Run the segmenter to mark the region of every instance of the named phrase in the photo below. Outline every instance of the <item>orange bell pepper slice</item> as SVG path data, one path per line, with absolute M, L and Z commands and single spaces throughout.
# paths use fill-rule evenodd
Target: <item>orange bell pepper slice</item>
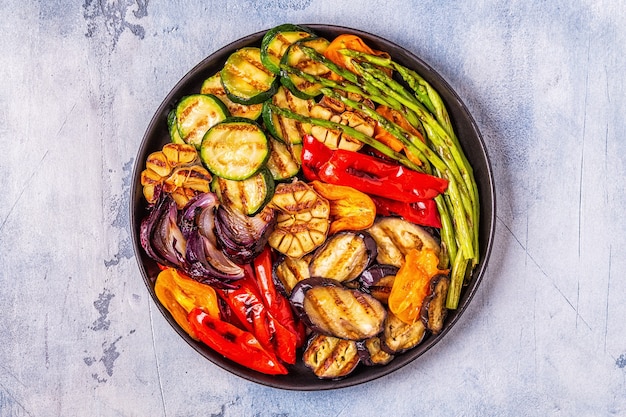
M 422 250 L 412 249 L 406 256 L 405 261 L 399 270 L 394 280 L 388 300 L 388 304 L 390 311 L 406 324 L 413 324 L 420 319 L 422 306 L 426 297 L 430 294 L 431 288 L 431 280 L 436 275 L 447 272 L 438 269 L 439 259 L 436 253 L 431 249 L 422 248 Z
M 347 34 L 343 34 L 338 36 L 332 41 L 324 52 L 324 56 L 335 64 L 347 69 L 352 72 L 357 73 L 351 61 L 351 58 L 344 55 L 339 51 L 342 49 L 348 49 L 373 55 L 384 56 L 382 55 L 389 56 L 386 52 L 371 49 L 361 38 L 355 35 Z
M 158 275 L 155 284 L 154 290 L 158 299 L 161 303 L 170 313 L 176 322 L 194 339 L 198 339 L 196 334 L 190 325 L 188 319 L 188 315 L 190 311 L 197 307 L 201 308 L 213 317 L 219 318 L 220 314 L 216 292 L 211 286 L 198 282 L 182 274 L 174 268 L 168 268 L 162 270 Z
M 331 222 L 329 230 L 329 234 L 333 234 L 345 230 L 362 230 L 366 229 L 372 225 L 376 216 L 376 207 L 373 201 L 368 195 L 349 186 L 335 185 L 322 182 L 317 180 L 310 183 L 314 190 L 329 201 L 330 207 L 330 216 Z
M 397 152 L 404 150 L 404 152 L 410 161 L 418 165 L 422 165 L 422 161 L 411 152 L 406 150 L 403 143 L 377 123 L 374 132 L 374 138 L 390 147 Z M 419 138 L 423 142 L 425 141 L 421 133 L 409 123 L 407 119 L 399 112 L 384 105 L 381 105 L 376 108 L 376 112 L 390 121 L 396 124 L 405 130 Z

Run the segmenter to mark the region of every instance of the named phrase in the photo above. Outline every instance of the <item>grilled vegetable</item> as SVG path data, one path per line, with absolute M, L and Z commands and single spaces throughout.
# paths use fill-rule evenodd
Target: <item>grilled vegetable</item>
M 180 229 L 183 236 L 186 241 L 185 262 L 182 269 L 193 278 L 199 281 L 215 285 L 219 287 L 229 287 L 231 281 L 243 278 L 244 270 L 233 262 L 220 248 L 214 232 L 215 226 L 215 208 L 218 203 L 216 196 L 212 193 L 207 193 L 196 196 L 182 211 L 180 221 Z
M 346 50 L 356 51 L 382 57 L 390 57 L 387 52 L 372 50 L 359 36 L 348 34 L 343 34 L 336 37 L 331 43 L 325 51 L 324 56 L 334 63 L 353 72 L 357 72 L 352 63 L 352 59 L 341 52 L 341 51 Z
M 381 365 L 385 365 L 394 359 L 394 355 L 383 350 L 382 343 L 380 337 L 376 336 L 362 341 L 356 342 L 361 362 L 368 366 Z
M 381 264 L 386 264 L 393 265 L 399 268 L 403 264 L 405 255 L 411 250 L 414 249 L 430 248 L 439 256 L 440 249 L 439 242 L 428 232 L 424 228 L 399 218 L 389 217 L 385 217 L 377 220 L 367 231 L 377 243 L 378 249 L 377 261 Z
M 213 126 L 205 135 L 200 148 L 200 156 L 203 162 L 210 171 L 220 177 L 233 180 L 241 180 L 249 178 L 263 167 L 269 155 L 269 147 L 267 138 L 261 127 L 253 121 L 245 118 L 229 118 Z
M 221 296 L 235 314 L 245 330 L 251 332 L 265 349 L 276 354 L 279 359 L 288 364 L 294 364 L 296 360 L 296 347 L 298 340 L 296 333 L 292 332 L 279 322 L 266 305 L 260 292 L 252 271 L 247 269 L 246 277 L 238 282 L 237 287 L 219 292 Z
M 287 144 L 277 140 L 270 136 L 269 135 L 270 155 L 266 163 L 267 167 L 271 173 L 274 180 L 279 181 L 285 180 L 296 176 L 300 170 L 301 162 L 302 144 Z
M 313 371 L 316 376 L 323 379 L 336 379 L 344 377 L 352 372 L 358 364 L 360 359 L 357 347 L 356 342 L 320 334 L 313 337 L 310 341 L 303 355 L 303 361 L 305 365 Z
M 206 169 L 202 167 L 195 147 L 187 144 L 168 143 L 159 151 L 151 153 L 146 160 L 146 168 L 141 174 L 141 181 L 144 196 L 149 204 L 156 204 L 161 191 L 171 194 L 180 209 L 186 205 L 189 200 L 198 194 L 208 191 L 208 185 L 211 180 L 211 175 Z
M 368 136 L 374 136 L 375 121 L 368 117 L 355 111 L 343 109 L 328 105 L 329 99 L 325 97 L 321 102 L 310 109 L 310 116 L 319 119 L 328 120 L 335 123 L 340 123 L 351 127 Z M 363 147 L 363 143 L 343 132 L 316 125 L 311 127 L 310 132 L 317 139 L 332 149 L 341 149 L 353 151 L 357 151 Z
M 372 296 L 361 292 L 359 290 L 346 288 L 336 281 L 331 279 L 313 277 L 299 282 L 293 289 L 290 299 L 296 311 L 307 325 L 314 331 L 324 334 L 350 340 L 363 340 L 374 336 L 381 332 L 387 312 L 384 306 Z
M 170 134 L 170 138 L 172 143 L 179 144 L 186 144 L 182 138 L 179 133 L 177 121 L 176 116 L 176 109 L 174 108 L 168 113 L 167 120 L 168 130 Z
M 261 168 L 256 174 L 244 180 L 230 180 L 216 176 L 211 183 L 211 189 L 218 197 L 221 203 L 228 206 L 233 209 L 252 216 L 260 212 L 271 199 L 274 193 L 274 180 L 269 170 L 265 168 Z
M 405 323 L 394 315 L 392 312 L 388 312 L 384 325 L 384 331 L 381 339 L 382 343 L 381 347 L 385 351 L 391 354 L 398 354 L 413 348 L 422 342 L 426 333 L 426 328 L 421 320 L 410 325 Z
M 319 53 L 323 53 L 329 45 L 329 41 L 320 37 L 314 37 L 300 40 L 290 45 L 281 60 L 281 68 L 287 67 L 296 68 L 307 74 L 317 76 L 323 78 L 330 78 L 333 72 L 321 62 L 312 59 L 300 49 L 303 46 L 311 48 L 315 50 Z M 313 98 L 319 95 L 322 85 L 317 83 L 312 83 L 297 75 L 286 72 L 281 78 L 281 83 L 291 90 L 295 95 L 304 99 Z
M 140 239 L 141 245 L 150 258 L 151 258 L 161 265 L 173 267 L 183 267 L 185 260 L 185 255 L 187 243 L 182 233 L 177 224 L 177 212 L 176 203 L 170 195 L 166 194 L 162 194 L 161 198 L 154 206 L 148 216 L 142 220 L 140 228 Z
M 201 307 L 210 315 L 219 319 L 220 314 L 216 292 L 211 286 L 200 283 L 179 273 L 177 269 L 171 268 L 166 268 L 158 274 L 154 289 L 157 297 L 160 302 L 170 313 L 174 319 L 181 327 L 181 328 L 193 338 L 197 340 L 197 337 L 193 331 L 187 319 L 189 312 L 196 307 Z
M 446 275 L 441 274 L 434 277 L 431 281 L 431 287 L 430 294 L 426 299 L 422 307 L 421 314 L 422 321 L 426 324 L 427 329 L 434 334 L 440 333 L 443 329 L 444 322 L 447 314 L 446 301 L 448 291 L 450 284 L 450 278 Z
M 279 291 L 273 278 L 272 255 L 272 250 L 266 245 L 262 253 L 253 260 L 254 272 L 254 278 L 265 305 L 269 312 L 280 324 L 293 333 L 296 337 L 296 347 L 300 347 L 304 343 L 305 329 L 301 321 L 297 321 L 294 314 L 288 299 L 281 291 Z
M 391 265 L 387 265 L 375 264 L 364 271 L 359 278 L 362 287 L 369 293 L 384 304 L 387 304 L 389 295 L 396 275 L 399 268 Z
M 421 319 L 421 312 L 427 298 L 431 291 L 431 280 L 437 275 L 448 272 L 438 270 L 439 259 L 436 254 L 431 249 L 423 249 L 421 250 L 413 249 L 406 255 L 404 264 L 401 266 L 395 278 L 388 300 L 389 309 L 401 320 L 408 324 L 412 324 Z
M 228 258 L 241 265 L 248 263 L 262 252 L 274 227 L 276 222 L 276 218 L 274 210 L 267 206 L 260 212 L 253 216 L 249 216 L 228 207 L 224 205 L 220 205 L 216 212 L 215 229 L 220 247 Z
M 245 117 L 254 120 L 258 119 L 261 114 L 263 105 L 261 103 L 248 105 L 234 102 L 228 98 L 221 81 L 221 73 L 218 72 L 205 80 L 202 85 L 200 90 L 201 94 L 211 94 L 219 98 L 224 104 L 229 111 L 230 115 L 234 117 Z
M 338 149 L 333 151 L 331 158 L 321 166 L 318 175 L 322 181 L 333 184 L 349 186 L 368 194 L 387 198 L 407 203 L 413 203 L 437 197 L 446 190 L 449 181 L 430 175 L 410 170 L 394 163 L 390 163 L 375 157 L 343 149 Z
M 176 202 L 179 209 L 184 207 L 197 195 L 208 192 L 211 180 L 211 175 L 205 168 L 199 165 L 194 165 L 190 166 L 180 166 L 175 168 L 170 175 L 164 180 L 162 190 L 167 193 L 171 194 L 173 198 Z
M 212 95 L 198 94 L 194 94 L 185 97 L 179 102 L 176 108 L 176 119 L 180 137 L 185 143 L 193 145 L 198 149 L 206 132 L 213 126 L 230 116 L 228 110 L 218 97 Z
M 305 135 L 303 138 L 302 161 L 302 172 L 306 180 L 311 181 L 320 180 L 318 173 L 322 166 L 330 159 L 333 151 L 324 144 L 311 135 Z
M 272 136 L 281 141 L 288 144 L 298 144 L 302 142 L 302 137 L 311 131 L 311 125 L 274 113 L 269 105 L 270 101 L 263 105 L 262 115 L 265 126 Z M 281 108 L 285 108 L 297 113 L 308 116 L 315 103 L 312 99 L 302 99 L 295 95 L 288 89 L 284 87 L 280 87 L 271 99 L 271 103 Z
M 328 278 L 341 282 L 351 281 L 355 279 L 373 262 L 376 257 L 377 253 L 376 245 L 373 239 L 366 233 L 342 232 L 329 237 L 321 247 L 316 250 L 309 265 L 310 276 Z
M 329 227 L 329 221 L 330 209 L 328 201 L 315 192 L 312 188 L 302 181 L 295 181 L 291 183 L 282 183 L 277 186 L 270 205 L 278 211 L 276 227 L 269 237 L 269 243 L 273 248 L 290 257 L 299 258 L 320 246 L 325 240 Z
M 318 193 L 329 201 L 330 207 L 330 218 L 331 222 L 330 227 L 329 234 L 334 234 L 341 231 L 348 230 L 354 231 L 366 229 L 372 225 L 376 216 L 376 208 L 373 201 L 368 195 L 350 187 L 328 184 L 318 181 L 312 181 L 310 184 Z
M 254 370 L 271 375 L 287 374 L 288 370 L 280 363 L 275 354 L 262 346 L 257 338 L 250 332 L 242 330 L 232 324 L 213 317 L 199 308 L 194 308 L 189 314 L 188 319 L 193 330 L 201 341 L 206 344 L 220 354 L 233 361 Z
M 408 221 L 415 224 L 428 227 L 441 228 L 441 220 L 435 200 L 431 199 L 421 201 L 414 203 L 405 203 L 398 201 L 376 196 L 371 196 L 375 205 L 377 214 L 384 216 L 399 216 Z
M 387 131 L 380 123 L 377 123 L 375 128 L 374 137 L 377 140 L 389 146 L 396 151 L 403 151 L 409 160 L 419 166 L 423 165 L 423 161 L 417 157 L 414 153 L 407 149 L 407 146 L 392 134 Z M 408 132 L 415 137 L 420 139 L 423 143 L 424 141 L 422 132 L 410 124 L 404 115 L 398 111 L 383 105 L 381 105 L 376 107 L 376 112 Z
M 301 258 L 294 258 L 287 256 L 283 256 L 274 264 L 273 271 L 273 276 L 287 295 L 291 294 L 292 290 L 298 282 L 308 278 L 310 278 L 309 263 L 312 255 L 306 255 Z
M 226 61 L 221 71 L 221 78 L 224 89 L 229 99 L 236 103 L 251 105 L 261 103 L 271 97 L 276 91 L 278 84 L 276 75 L 269 70 L 262 64 L 260 48 L 254 47 L 244 47 L 231 54 Z
M 280 70 L 280 61 L 285 52 L 291 44 L 299 40 L 316 36 L 307 28 L 291 24 L 283 24 L 269 30 L 264 36 L 261 42 L 261 60 L 265 67 L 275 74 L 279 74 Z

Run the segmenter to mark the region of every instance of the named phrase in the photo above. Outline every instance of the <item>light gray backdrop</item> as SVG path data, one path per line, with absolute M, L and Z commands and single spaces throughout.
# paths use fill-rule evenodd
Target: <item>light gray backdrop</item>
M 625 137 L 626 10 L 621 1 L 411 1 L 261 0 L 179 1 L 136 0 L 32 1 L 2 0 L 0 10 L 0 416 L 357 416 L 382 415 L 405 416 L 597 416 L 626 414 L 626 248 Z M 286 22 L 338 24 L 372 32 L 413 51 L 441 73 L 467 104 L 484 136 L 495 173 L 498 207 L 495 244 L 487 274 L 467 313 L 442 342 L 418 360 L 389 376 L 358 387 L 326 392 L 302 393 L 270 389 L 233 376 L 200 357 L 169 327 L 147 294 L 130 242 L 128 208 L 131 171 L 142 136 L 157 106 L 180 78 L 203 58 L 239 37 Z

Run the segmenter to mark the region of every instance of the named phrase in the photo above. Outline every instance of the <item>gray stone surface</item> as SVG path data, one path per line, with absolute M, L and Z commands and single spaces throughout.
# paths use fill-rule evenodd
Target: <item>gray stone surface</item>
M 626 415 L 626 195 L 623 190 L 626 166 L 626 83 L 626 11 L 621 1 L 441 1 L 343 2 L 327 0 L 150 1 L 146 0 L 23 1 L 2 0 L 0 12 L 0 202 L 0 416 L 355 416 L 360 415 L 429 416 L 595 416 Z M 144 131 L 160 101 L 187 71 L 218 48 L 243 36 L 285 22 L 338 24 L 372 32 L 408 48 L 438 70 L 466 102 L 484 136 L 495 172 L 498 214 L 495 245 L 485 279 L 466 314 L 444 340 L 420 359 L 391 375 L 361 386 L 334 391 L 305 393 L 275 390 L 240 379 L 211 364 L 186 345 L 167 324 L 148 295 L 135 260 L 130 239 L 128 210 L 131 170 Z

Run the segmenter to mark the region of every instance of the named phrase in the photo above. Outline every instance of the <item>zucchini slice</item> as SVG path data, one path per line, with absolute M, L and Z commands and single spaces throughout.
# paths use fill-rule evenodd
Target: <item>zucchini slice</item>
M 221 76 L 220 72 L 218 72 L 205 80 L 201 87 L 201 94 L 211 94 L 219 98 L 229 110 L 231 116 L 236 117 L 245 117 L 254 120 L 258 119 L 261 114 L 263 104 L 257 104 L 247 105 L 233 102 L 227 96 L 221 81 Z
M 286 117 L 280 116 L 272 112 L 268 105 L 264 105 L 262 117 L 265 125 L 269 132 L 277 139 L 285 143 L 296 144 L 302 143 L 302 136 L 308 133 L 311 133 L 312 125 L 304 123 Z M 315 105 L 314 99 L 303 99 L 297 96 L 287 88 L 281 86 L 273 96 L 271 102 L 278 107 L 285 108 L 302 115 L 309 116 L 311 110 Z
M 231 117 L 215 125 L 205 134 L 200 147 L 200 157 L 204 164 L 213 174 L 226 179 L 237 180 L 247 179 L 259 171 L 264 166 L 269 155 L 269 146 L 267 137 L 260 126 L 255 122 L 249 119 Z
M 206 132 L 213 126 L 230 116 L 228 110 L 218 97 L 212 95 L 198 94 L 194 94 L 182 98 L 176 108 L 175 115 L 179 134 L 181 138 L 185 143 L 193 145 L 198 149 Z
M 261 61 L 260 52 L 260 48 L 256 47 L 244 47 L 232 53 L 226 61 L 221 71 L 221 81 L 228 98 L 235 103 L 246 104 L 253 104 L 262 103 L 273 95 L 278 87 L 277 76 L 266 68 Z
M 184 144 L 185 143 L 180 134 L 178 128 L 176 116 L 176 109 L 172 109 L 168 114 L 167 119 L 168 130 L 170 135 L 171 142 L 178 144 Z
M 289 46 L 293 43 L 299 40 L 315 36 L 313 32 L 306 28 L 292 24 L 283 24 L 269 30 L 264 36 L 261 43 L 261 60 L 265 67 L 275 74 L 279 74 L 280 70 L 280 60 Z
M 281 65 L 284 65 L 296 68 L 308 74 L 324 78 L 329 78 L 333 74 L 331 70 L 322 63 L 314 60 L 308 57 L 300 47 L 304 46 L 312 48 L 322 55 L 330 44 L 327 39 L 319 37 L 300 40 L 294 43 L 287 49 L 281 60 Z M 286 73 L 280 79 L 282 84 L 288 88 L 297 96 L 304 99 L 313 98 L 320 94 L 321 85 L 317 83 L 312 83 L 294 74 Z
M 275 185 L 272 175 L 267 168 L 262 168 L 250 178 L 238 181 L 221 178 L 216 176 L 211 183 L 211 189 L 218 197 L 221 203 L 245 214 L 251 216 L 259 213 L 272 198 L 274 194 Z
M 287 144 L 277 140 L 270 136 L 268 139 L 270 147 L 270 155 L 267 161 L 266 165 L 275 180 L 280 181 L 291 178 L 298 174 L 301 166 L 301 162 L 302 144 Z

